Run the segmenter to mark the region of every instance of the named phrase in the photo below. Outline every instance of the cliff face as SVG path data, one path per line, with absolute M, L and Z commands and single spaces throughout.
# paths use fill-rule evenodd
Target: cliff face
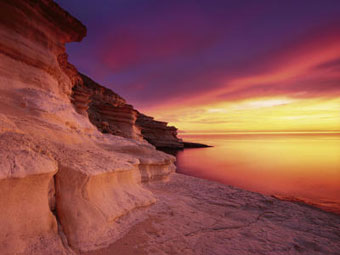
M 82 114 L 89 117 L 90 121 L 94 125 L 103 133 L 107 133 L 127 138 L 131 138 L 139 141 L 143 140 L 139 129 L 135 124 L 137 117 L 137 111 L 133 109 L 133 106 L 126 104 L 126 101 L 117 94 L 110 90 L 98 84 L 83 74 L 80 74 L 82 81 L 78 82 L 73 88 L 72 101 L 77 111 Z
M 73 97 L 80 112 L 88 111 L 90 119 L 102 123 L 104 132 L 112 133 L 124 131 L 121 137 L 101 133 L 91 123 L 88 117 L 75 111 L 70 99 L 72 88 L 83 82 L 89 83 L 67 60 L 64 43 L 81 40 L 86 34 L 86 28 L 51 0 L 1 0 L 0 5 L 0 197 L 0 248 L 1 254 L 71 254 L 75 251 L 96 249 L 116 240 L 134 222 L 138 221 L 138 209 L 152 204 L 155 200 L 153 194 L 144 188 L 141 182 L 153 179 L 163 179 L 175 169 L 174 158 L 159 151 L 140 138 L 138 128 L 132 125 L 137 119 L 137 113 L 117 95 L 102 88 L 91 90 L 83 88 L 75 93 Z M 108 119 L 108 125 L 101 120 Z M 124 217 L 124 224 L 118 220 Z M 114 111 L 112 115 L 112 107 L 118 107 Z
M 81 114 L 88 115 L 90 120 L 101 132 L 121 136 L 127 138 L 131 138 L 140 141 L 144 139 L 156 147 L 162 149 L 162 148 L 181 149 L 183 148 L 183 141 L 177 137 L 177 129 L 174 127 L 169 127 L 166 122 L 157 121 L 152 118 L 141 113 L 136 110 L 117 94 L 106 88 L 98 84 L 83 74 L 80 74 L 82 81 L 78 82 L 73 88 L 72 101 L 77 111 Z
M 158 148 L 183 149 L 183 141 L 177 137 L 177 128 L 172 126 L 168 126 L 166 122 L 157 121 L 152 117 L 139 113 L 137 119 L 136 124 L 141 130 L 143 138 Z
M 68 63 L 64 45 L 68 42 L 81 40 L 86 34 L 85 27 L 50 0 L 0 0 L 0 231 L 0 255 L 25 254 L 131 254 L 223 254 L 227 252 L 237 254 L 281 254 L 285 253 L 294 254 L 340 254 L 340 217 L 304 206 L 280 201 L 270 197 L 190 177 L 174 175 L 172 180 L 166 183 L 149 181 L 167 178 L 175 169 L 173 157 L 156 150 L 139 135 L 154 143 L 158 142 L 162 146 L 173 141 L 176 130 L 137 112 L 116 94 L 79 75 L 75 67 Z M 162 144 L 158 139 L 169 140 Z M 155 206 L 149 207 L 157 200 Z

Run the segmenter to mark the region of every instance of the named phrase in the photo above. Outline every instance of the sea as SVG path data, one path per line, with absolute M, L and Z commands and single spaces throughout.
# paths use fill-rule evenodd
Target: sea
M 340 214 L 340 132 L 298 133 L 258 133 L 205 134 L 180 134 L 184 141 L 201 143 L 213 146 L 208 148 L 200 148 L 186 149 L 177 153 L 177 171 L 183 174 L 211 180 L 248 190 L 276 197 L 280 199 L 301 202 L 335 213 Z

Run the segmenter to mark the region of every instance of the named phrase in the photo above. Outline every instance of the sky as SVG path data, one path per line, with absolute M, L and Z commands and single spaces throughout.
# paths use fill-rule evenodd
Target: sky
M 81 43 L 71 43 L 66 46 L 70 62 L 81 71 L 99 83 L 111 89 L 123 97 L 138 110 L 177 127 L 182 132 L 201 132 L 205 133 L 251 131 L 331 131 L 340 130 L 340 0 L 330 0 L 193 0 L 81 0 L 56 0 L 61 6 L 87 26 L 87 36 Z

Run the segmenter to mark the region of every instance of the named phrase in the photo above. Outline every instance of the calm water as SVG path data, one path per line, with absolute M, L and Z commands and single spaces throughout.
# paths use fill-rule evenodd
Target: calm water
M 340 134 L 250 134 L 206 135 L 180 135 L 186 141 L 199 142 L 215 146 L 211 148 L 187 149 L 177 154 L 177 162 L 178 172 L 217 181 L 260 193 L 278 196 L 282 198 L 293 200 L 301 200 L 329 211 L 340 213 Z

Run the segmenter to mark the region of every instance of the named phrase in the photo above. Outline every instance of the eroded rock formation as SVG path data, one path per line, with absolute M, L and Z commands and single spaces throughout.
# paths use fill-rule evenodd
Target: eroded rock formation
M 51 0 L 0 0 L 0 215 L 0 255 L 25 254 L 96 254 L 244 254 L 340 254 L 339 217 L 319 210 L 207 181 L 175 174 L 169 183 L 149 182 L 154 179 L 164 179 L 174 171 L 174 158 L 157 150 L 141 138 L 140 133 L 146 140 L 158 139 L 160 133 L 168 130 L 165 123 L 155 121 L 137 112 L 115 93 L 90 82 L 68 63 L 64 45 L 68 42 L 81 40 L 86 34 L 86 28 Z M 171 127 L 166 144 L 175 137 L 176 131 Z M 72 92 L 74 105 L 81 114 L 76 111 L 70 100 Z M 155 127 L 159 129 L 156 134 L 151 133 Z M 118 126 L 121 122 L 129 126 Z
M 141 132 L 145 140 L 146 140 L 158 148 L 183 149 L 183 141 L 177 137 L 177 128 L 172 126 L 168 126 L 168 122 L 157 121 L 152 117 L 139 113 L 137 119 L 136 125 L 141 129 Z
M 82 80 L 73 87 L 72 101 L 76 108 L 76 110 L 80 113 L 88 116 L 92 124 L 96 126 L 101 132 L 133 139 L 138 140 L 143 140 L 139 129 L 135 124 L 137 117 L 137 112 L 132 105 L 128 105 L 124 99 L 112 91 L 98 84 L 88 77 L 82 74 L 79 74 Z
M 152 193 L 144 188 L 141 182 L 146 182 L 152 179 L 162 179 L 175 170 L 174 158 L 156 150 L 153 146 L 139 138 L 136 130 L 127 128 L 137 117 L 121 97 L 102 89 L 96 90 L 91 100 L 93 107 L 97 107 L 99 116 L 106 116 L 110 123 L 124 123 L 120 128 L 129 131 L 122 137 L 101 133 L 90 122 L 87 116 L 77 113 L 70 101 L 73 86 L 81 83 L 83 79 L 72 65 L 68 63 L 64 43 L 81 40 L 86 34 L 86 28 L 51 0 L 1 0 L 0 5 L 0 196 L 0 248 L 1 254 L 70 254 L 74 252 L 92 250 L 106 245 L 120 237 L 132 223 L 139 220 L 135 213 L 129 213 L 154 203 L 155 199 Z M 109 110 L 95 100 L 98 96 L 101 100 L 115 101 L 123 116 L 117 121 L 117 115 L 112 116 L 110 105 Z M 80 110 L 87 111 L 89 97 L 86 89 L 77 93 L 77 105 Z M 93 112 L 93 119 L 98 116 Z M 124 218 L 124 224 L 119 221 Z
M 109 89 L 102 86 L 92 80 L 88 77 L 80 73 L 82 80 L 73 87 L 72 101 L 77 111 L 82 114 L 88 115 L 91 122 L 102 132 L 138 140 L 142 140 L 143 138 L 157 148 L 183 149 L 183 141 L 177 137 L 177 128 L 170 126 L 168 126 L 166 122 L 157 121 L 150 117 L 143 114 L 134 109 L 131 105 L 127 104 L 123 98 Z

